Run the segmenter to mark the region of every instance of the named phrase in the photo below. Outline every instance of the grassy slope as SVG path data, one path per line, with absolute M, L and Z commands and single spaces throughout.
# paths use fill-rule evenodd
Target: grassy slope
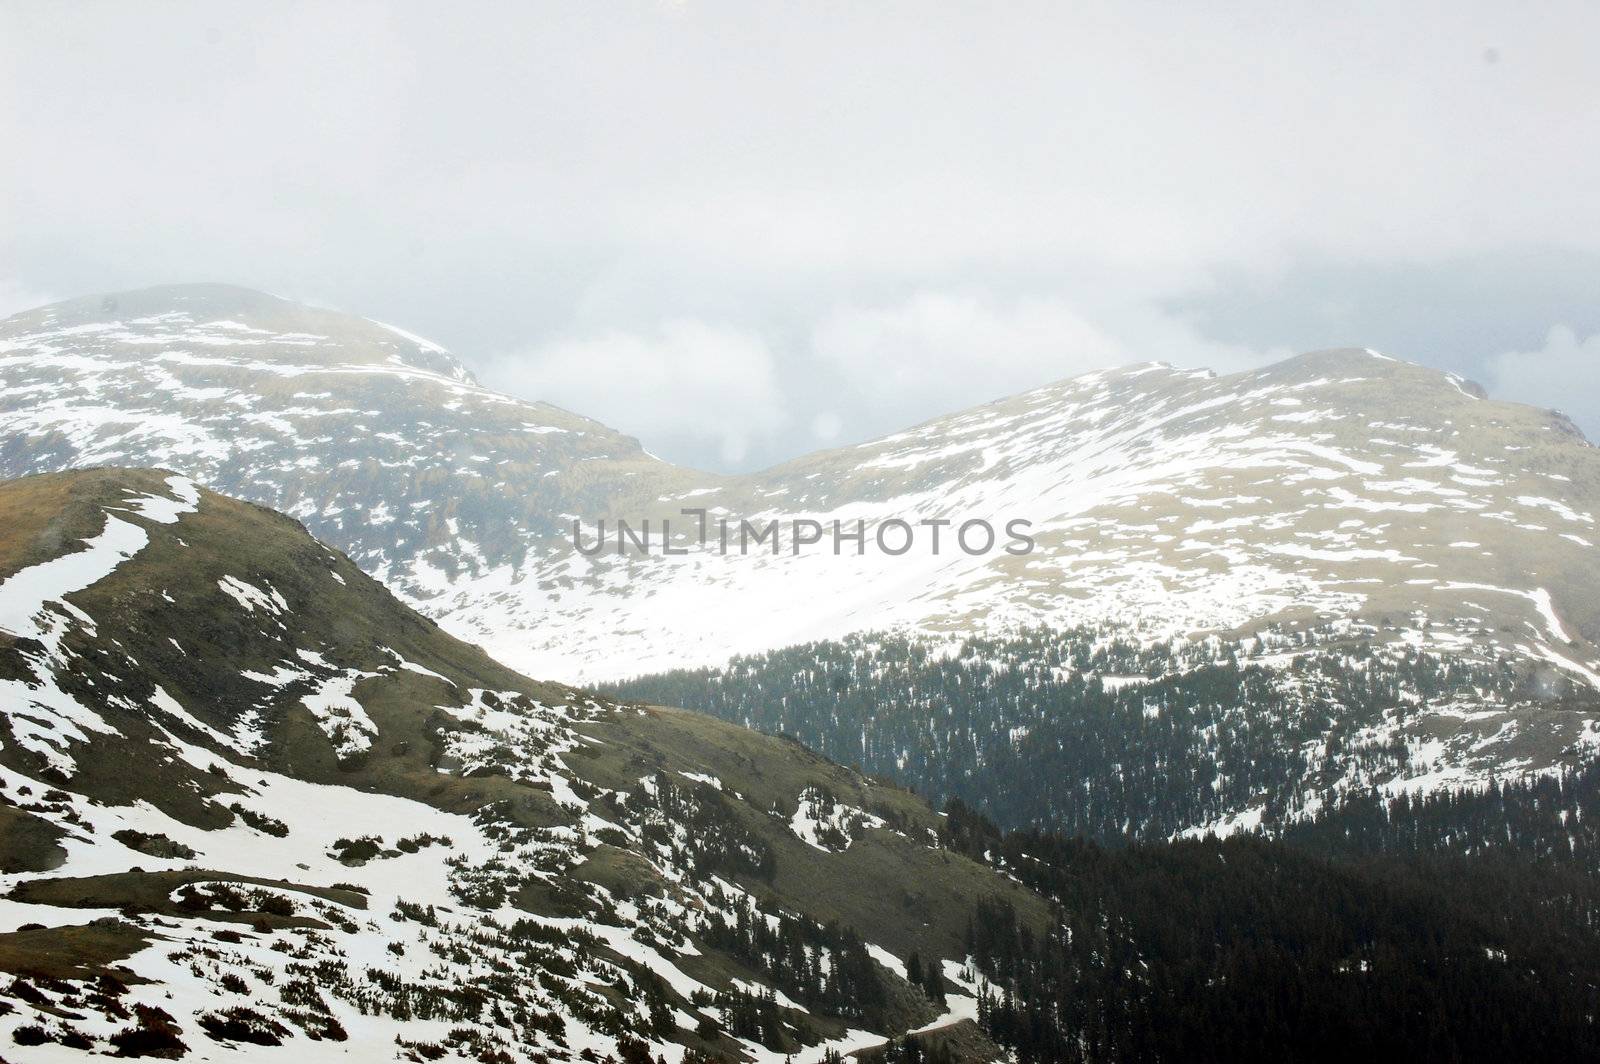
M 145 800 L 185 823 L 212 828 L 230 823 L 234 778 L 254 764 L 300 778 L 406 797 L 455 813 L 507 801 L 516 821 L 532 827 L 570 822 L 573 816 L 545 791 L 494 773 L 467 778 L 438 771 L 440 729 L 448 722 L 438 707 L 461 703 L 463 688 L 518 693 L 551 705 L 588 699 L 580 691 L 519 676 L 410 610 L 344 558 L 312 540 L 295 521 L 263 508 L 205 492 L 198 511 L 165 525 L 129 516 L 148 530 L 150 545 L 70 602 L 96 621 L 94 630 L 74 629 L 63 645 L 78 661 L 62 685 L 98 710 L 130 740 L 75 747 L 79 771 L 71 780 L 52 781 L 33 754 L 6 740 L 0 764 L 113 805 Z M 1043 928 L 1048 913 L 1042 900 L 970 859 L 923 845 L 937 826 L 937 816 L 916 796 L 835 765 L 799 746 L 681 710 L 599 705 L 580 730 L 598 741 L 564 757 L 572 773 L 600 787 L 624 790 L 653 771 L 717 775 L 727 789 L 717 797 L 730 816 L 769 845 L 778 859 L 772 881 L 742 881 L 752 892 L 825 923 L 837 919 L 897 953 L 958 958 L 972 902 L 999 892 L 1011 897 L 1026 919 Z M 131 492 L 162 492 L 166 475 L 149 471 L 101 470 L 0 483 L 0 580 L 101 529 L 103 508 L 119 506 Z M 274 705 L 242 671 L 269 673 L 299 650 L 314 650 L 336 666 L 376 673 L 356 686 L 355 695 L 381 731 L 369 753 L 341 761 L 311 715 L 291 698 Z M 161 738 L 146 706 L 158 686 L 203 722 L 225 732 L 259 709 L 271 744 L 260 763 L 223 748 L 202 733 L 165 718 L 162 727 L 217 754 L 217 771 L 201 771 L 146 740 Z M 843 852 L 820 852 L 791 834 L 786 817 L 802 789 L 817 785 L 899 829 L 869 831 Z M 31 885 L 28 899 L 63 904 L 150 906 L 148 876 Z M 51 840 L 33 828 L 26 806 L 37 794 L 6 810 L 0 826 L 0 858 L 19 868 L 47 866 Z M 640 859 L 604 847 L 591 854 L 584 875 L 618 887 L 651 873 Z M 280 616 L 246 612 L 217 588 L 225 576 L 277 591 L 292 607 Z M 24 939 L 7 938 L 0 966 L 32 964 Z M 0 669 L 21 670 L 23 648 L 0 644 Z M 701 974 L 737 972 L 737 965 L 711 956 L 700 962 Z M 385 647 L 439 676 L 395 669 Z M 902 1011 L 907 1023 L 926 1020 L 926 1008 L 910 1003 Z M 84 938 L 115 936 L 115 928 L 62 933 Z M 116 959 L 117 950 L 99 950 L 100 964 Z

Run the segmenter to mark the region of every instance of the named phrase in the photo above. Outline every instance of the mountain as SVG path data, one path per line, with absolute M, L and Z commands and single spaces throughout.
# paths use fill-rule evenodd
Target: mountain
M 829 642 L 908 638 L 939 655 L 969 658 L 994 641 L 1030 644 L 1036 630 L 1057 633 L 1055 659 L 1103 692 L 1131 679 L 1100 651 L 1124 643 L 1162 648 L 1138 660 L 1138 680 L 1248 659 L 1288 687 L 1314 655 L 1440 660 L 1477 679 L 1438 698 L 1411 685 L 1357 707 L 1321 696 L 1297 701 L 1296 747 L 1350 737 L 1390 751 L 1372 773 L 1342 755 L 1303 770 L 1321 774 L 1285 806 L 1302 808 L 1343 785 L 1441 786 L 1580 764 L 1600 735 L 1585 695 L 1600 686 L 1600 568 L 1593 564 L 1600 499 L 1600 454 L 1560 414 L 1489 400 L 1468 381 L 1362 350 L 1324 351 L 1230 377 L 1148 364 L 1086 375 L 929 422 L 884 439 L 815 454 L 757 474 L 718 477 L 662 463 L 629 438 L 569 412 L 488 392 L 437 346 L 372 322 L 224 286 L 185 286 L 69 301 L 0 322 L 0 474 L 12 476 L 102 464 L 159 465 L 292 515 L 451 632 L 521 670 L 572 680 L 618 680 Z M 874 755 L 827 745 L 822 719 L 794 729 L 839 756 L 891 771 L 917 754 L 882 731 L 859 737 Z M 1024 747 L 1051 711 L 1036 703 L 982 727 Z M 1271 804 L 1262 787 L 1187 826 L 1244 824 Z M 883 688 L 872 704 L 922 705 L 905 690 Z M 970 767 L 1000 787 L 995 757 Z M 960 746 L 934 719 L 928 743 Z M 664 701 L 659 688 L 639 686 L 630 695 Z M 1191 758 L 1209 757 L 1206 742 L 1188 742 Z M 1136 747 L 1154 773 L 1162 759 Z
M 1272 624 L 1356 617 L 1392 636 L 1447 646 L 1496 638 L 1572 672 L 1596 669 L 1600 578 L 1590 560 L 1600 502 L 1600 454 L 1560 415 L 1485 399 L 1476 388 L 1448 375 L 1360 351 L 1321 352 L 1227 378 L 1151 364 L 1087 375 L 920 425 L 903 433 L 737 478 L 696 473 L 653 459 L 630 438 L 546 404 L 521 402 L 483 389 L 442 349 L 389 327 L 239 289 L 205 285 L 153 289 L 61 303 L 0 322 L 0 470 L 11 475 L 98 464 L 162 465 L 291 514 L 457 632 L 475 638 L 512 663 L 581 679 L 724 661 L 731 655 L 894 624 L 961 633 L 975 626 L 1121 620 L 1152 635 L 1246 631 Z M 822 545 L 795 556 L 787 527 L 779 555 L 727 556 L 689 544 L 689 555 L 583 556 L 572 549 L 574 517 L 590 543 L 599 519 L 677 520 L 680 545 L 697 521 L 677 514 L 689 505 L 756 522 L 812 517 L 830 522 Z M 952 527 L 935 557 L 929 528 L 909 554 L 885 556 L 869 527 L 867 554 L 832 554 L 831 521 L 989 520 L 1001 542 L 977 558 L 954 547 Z M 631 653 L 611 656 L 599 639 L 626 600 Z M 1038 547 L 1024 558 L 1005 553 L 1004 523 L 1028 520 Z M 692 634 L 669 622 L 689 611 L 699 618 Z
M 531 546 L 560 540 L 566 512 L 629 502 L 625 486 L 640 478 L 654 482 L 671 468 L 645 454 L 636 441 L 547 404 L 524 403 L 480 388 L 462 365 L 440 347 L 388 326 L 226 285 L 168 287 L 71 301 L 13 317 L 0 324 L 4 427 L 0 432 L 0 471 L 9 476 L 106 464 L 169 468 L 302 519 L 323 539 L 344 549 L 365 570 L 396 585 L 415 601 L 432 601 L 470 574 L 529 567 Z
M 873 782 L 792 744 L 681 711 L 624 707 L 566 686 L 528 680 L 441 631 L 291 519 L 164 472 L 106 469 L 0 482 L 0 928 L 0 968 L 16 976 L 0 993 L 0 1041 L 29 1045 L 163 1056 L 220 1045 L 248 1053 L 287 1043 L 316 1059 L 645 1059 L 703 1052 L 724 1059 L 819 1059 L 827 1050 L 869 1047 L 911 1027 L 953 1032 L 980 1048 L 973 977 L 959 963 L 967 921 L 980 899 L 1005 897 L 1041 932 L 1049 916 L 1039 897 L 939 843 L 940 818 L 907 792 Z M 944 973 L 938 1002 L 903 978 L 913 953 Z
M 101 469 L 0 481 L 0 861 L 0 1041 L 7 1060 L 61 1062 L 104 1053 L 122 1057 L 642 1064 L 806 1061 L 925 1064 L 1322 1059 L 1329 1045 L 1425 1061 L 1501 1061 L 1522 1052 L 1579 1060 L 1599 1053 L 1600 893 L 1564 864 L 1338 864 L 1255 839 L 1208 839 L 1112 852 L 1047 833 L 1004 834 L 959 804 L 938 816 L 912 795 L 826 761 L 799 745 L 682 711 L 630 705 L 514 673 L 417 614 L 292 519 L 164 471 Z

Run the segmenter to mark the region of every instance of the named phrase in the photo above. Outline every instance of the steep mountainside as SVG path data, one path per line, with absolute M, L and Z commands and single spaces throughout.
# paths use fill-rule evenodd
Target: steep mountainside
M 642 1060 L 704 1052 L 729 1058 L 818 1060 L 828 1049 L 868 1047 L 911 1027 L 966 1031 L 961 1043 L 981 1049 L 973 984 L 961 963 L 967 919 L 982 900 L 1003 897 L 1041 930 L 1048 914 L 1036 895 L 938 844 L 939 819 L 908 793 L 870 782 L 795 745 L 681 711 L 628 709 L 564 686 L 530 681 L 444 633 L 285 516 L 200 489 L 178 474 L 107 469 L 0 483 L 0 969 L 19 976 L 0 990 L 0 1042 L 8 1059 L 71 1059 L 82 1049 L 141 1055 L 231 1050 L 272 1055 L 282 1043 L 306 1059 Z M 913 952 L 944 972 L 939 995 L 901 977 Z
M 1485 399 L 1467 381 L 1363 351 L 1322 352 L 1225 378 L 1152 364 L 1087 375 L 750 476 L 711 476 L 669 466 L 603 425 L 483 390 L 443 351 L 381 325 L 219 285 L 104 296 L 44 308 L 0 322 L 0 473 L 15 475 L 105 463 L 165 465 L 218 489 L 287 511 L 450 630 L 520 669 L 575 681 L 724 663 L 731 656 L 873 631 L 909 633 L 933 648 L 1040 627 L 1170 646 L 1169 671 L 1243 654 L 1292 663 L 1302 645 L 1450 656 L 1475 669 L 1511 667 L 1558 693 L 1574 683 L 1600 688 L 1600 567 L 1593 564 L 1600 499 L 1600 453 L 1557 414 Z M 1514 772 L 1547 767 L 1588 719 L 1562 718 L 1561 728 L 1508 746 L 1503 733 L 1472 760 Z M 1013 555 L 1006 525 L 1025 520 L 1034 550 Z M 607 547 L 591 557 L 574 547 L 574 521 L 588 547 L 604 519 Z M 1465 696 L 1438 719 L 1472 720 L 1480 707 Z M 619 517 L 636 533 L 648 522 L 648 550 L 619 535 Z M 1426 758 L 1400 772 L 1424 780 L 1435 771 Z M 996 542 L 975 525 L 960 546 L 961 524 L 987 520 Z M 777 539 L 751 541 L 777 520 Z

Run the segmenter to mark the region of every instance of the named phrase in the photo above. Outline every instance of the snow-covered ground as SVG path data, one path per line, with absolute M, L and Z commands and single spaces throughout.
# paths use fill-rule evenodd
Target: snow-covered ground
M 467 775 L 489 764 L 553 802 L 562 822 L 527 828 L 496 803 L 455 813 L 407 796 L 299 779 L 254 760 L 264 744 L 259 720 L 246 715 L 229 729 L 208 724 L 159 683 L 148 697 L 130 698 L 128 680 L 64 642 L 66 632 L 127 649 L 98 619 L 66 600 L 105 581 L 152 543 L 152 531 L 111 511 L 159 524 L 176 522 L 201 504 L 193 483 L 172 475 L 163 494 L 132 496 L 103 508 L 104 530 L 0 581 L 7 630 L 41 643 L 19 659 L 31 675 L 0 682 L 0 708 L 14 742 L 45 757 L 51 780 L 0 765 L 0 791 L 10 806 L 57 829 L 64 858 L 47 872 L 0 873 L 0 932 L 99 924 L 146 941 L 122 962 L 128 986 L 104 995 L 73 980 L 25 979 L 6 992 L 0 1035 L 10 1061 L 82 1060 L 72 1040 L 108 1052 L 140 1015 L 164 1015 L 180 1029 L 191 1059 L 349 1061 L 407 1058 L 447 1043 L 458 1058 L 537 1060 L 616 1055 L 625 1037 L 643 1038 L 667 1062 L 684 1058 L 679 1033 L 722 1018 L 716 995 L 732 986 L 764 993 L 760 983 L 695 978 L 684 963 L 700 954 L 693 937 L 736 905 L 753 912 L 758 899 L 722 878 L 702 876 L 693 857 L 694 836 L 665 801 L 663 775 L 630 792 L 606 792 L 576 778 L 562 758 L 588 742 L 574 727 L 602 708 L 590 698 L 554 705 L 514 691 L 467 688 L 389 648 L 375 648 L 382 664 L 367 670 L 340 667 L 285 624 L 296 612 L 272 584 L 229 577 L 204 584 L 220 625 L 233 614 L 279 644 L 284 661 L 243 678 L 279 700 L 299 700 L 341 760 L 362 755 L 380 738 L 380 728 L 356 695 L 357 683 L 411 674 L 441 693 L 437 710 L 463 726 L 441 736 L 437 773 Z M 160 789 L 123 802 L 90 798 L 76 788 L 92 783 L 78 762 L 87 748 L 127 743 L 133 716 L 141 719 L 138 755 L 201 778 L 226 780 L 231 821 L 192 823 L 170 809 Z M 16 890 L 57 878 L 173 876 L 168 909 L 47 905 L 14 896 Z M 673 889 L 661 896 L 631 899 L 585 883 L 574 871 L 600 845 L 600 835 L 650 866 Z M 594 901 L 594 916 L 536 916 L 514 896 L 532 878 Z M 852 1029 L 786 1056 L 745 1041 L 744 1052 L 753 1061 L 819 1061 L 827 1051 L 877 1044 L 883 1035 Z M 882 828 L 882 819 L 806 792 L 794 798 L 840 832 Z M 657 978 L 682 997 L 662 1031 L 645 992 L 609 994 Z M 248 1017 L 263 1043 L 205 1032 L 228 1015 Z M 706 772 L 677 773 L 722 800 L 722 782 Z M 808 946 L 813 964 L 825 972 L 835 963 L 828 946 Z M 189 550 L 181 524 L 164 539 L 164 550 Z M 297 918 L 301 926 L 261 924 L 251 912 Z M 95 693 L 76 699 L 61 687 L 68 676 Z M 483 995 L 462 1005 L 451 995 L 464 987 Z M 781 1005 L 799 1015 L 805 1007 L 783 996 Z M 160 637 L 122 631 L 124 640 Z
M 1130 621 L 1154 637 L 1380 612 L 1390 615 L 1396 637 L 1446 642 L 1464 617 L 1510 625 L 1505 643 L 1589 681 L 1600 675 L 1600 653 L 1580 634 L 1593 619 L 1597 452 L 1545 412 L 1485 401 L 1448 376 L 1362 351 L 1325 352 L 1228 378 L 1151 363 L 1089 374 L 747 477 L 708 476 L 658 462 L 625 437 L 583 418 L 481 389 L 446 351 L 397 329 L 246 293 L 174 290 L 165 312 L 132 317 L 70 307 L 0 324 L 0 436 L 17 441 L 4 473 L 111 462 L 176 468 L 226 492 L 284 509 L 454 631 L 528 674 L 581 682 L 726 661 L 731 656 L 869 629 L 903 628 L 938 636 L 1014 626 Z M 584 556 L 573 548 L 574 521 L 591 542 L 599 519 L 651 522 L 649 554 Z M 720 551 L 717 519 L 780 524 L 780 550 Z M 892 557 L 878 547 L 876 531 L 895 518 L 912 526 L 913 549 Z M 974 556 L 955 543 L 960 524 L 988 521 L 998 543 Z M 1023 521 L 1037 547 L 1023 558 L 1006 553 L 1008 521 Z M 818 521 L 823 541 L 794 549 L 793 521 Z M 681 508 L 705 508 L 711 533 L 705 546 L 685 537 L 699 521 Z M 845 534 L 864 524 L 866 551 L 832 540 L 834 521 Z M 663 552 L 665 519 L 682 554 Z

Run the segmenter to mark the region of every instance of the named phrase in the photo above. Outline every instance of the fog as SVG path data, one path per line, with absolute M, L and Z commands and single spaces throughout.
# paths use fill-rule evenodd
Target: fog
M 1600 9 L 1593 5 L 1391 4 L 1361 6 L 822 4 L 56 4 L 0 3 L 0 313 L 91 292 L 201 279 L 241 284 L 394 322 L 449 346 L 491 386 L 576 409 L 638 436 L 663 458 L 714 469 L 749 469 L 1105 365 L 1153 359 L 1230 371 L 1314 347 L 1359 345 L 1470 375 L 1498 395 L 1564 409 L 1600 438 L 1600 154 L 1592 102 L 1600 96 Z

